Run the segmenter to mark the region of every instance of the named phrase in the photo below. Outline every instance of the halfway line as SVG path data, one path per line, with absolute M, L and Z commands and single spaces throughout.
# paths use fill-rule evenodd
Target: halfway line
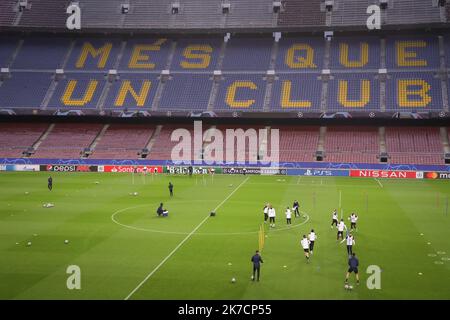
M 140 289 L 140 288 L 162 265 L 181 247 L 206 221 L 210 216 L 209 214 L 184 238 L 169 254 L 169 255 L 164 258 L 144 279 L 138 286 L 131 291 L 131 293 L 123 300 L 128 300 L 136 291 Z M 238 187 L 229 194 L 214 210 L 215 211 L 219 208 L 238 190 L 250 177 L 247 177 L 244 181 L 239 184 Z

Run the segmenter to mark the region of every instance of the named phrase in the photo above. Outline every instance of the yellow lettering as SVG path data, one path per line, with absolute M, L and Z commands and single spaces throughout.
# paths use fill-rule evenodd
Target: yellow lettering
M 358 108 L 363 108 L 369 103 L 370 99 L 370 80 L 361 80 L 360 100 L 348 100 L 348 80 L 339 80 L 339 88 L 338 99 L 339 103 L 345 107 Z
M 90 102 L 91 101 L 96 90 L 98 84 L 98 80 L 90 80 L 88 86 L 87 90 L 84 93 L 83 97 L 80 99 L 75 99 L 72 97 L 74 92 L 77 85 L 77 81 L 75 80 L 70 80 L 68 83 L 62 98 L 61 100 L 64 105 L 69 106 L 83 106 Z
M 294 69 L 307 68 L 316 68 L 317 66 L 313 63 L 314 57 L 314 49 L 310 45 L 306 44 L 295 44 L 289 48 L 286 55 L 285 62 L 289 67 Z M 296 56 L 297 52 L 304 53 L 304 56 Z
M 201 60 L 196 62 L 190 61 L 186 61 L 184 60 L 180 62 L 181 67 L 185 69 L 203 69 L 208 68 L 210 63 L 211 57 L 210 53 L 212 53 L 213 49 L 210 45 L 190 45 L 185 48 L 183 53 L 183 57 L 190 59 L 197 59 Z M 199 52 L 205 52 L 203 53 L 197 53 Z
M 143 107 L 147 99 L 148 94 L 151 86 L 151 82 L 149 80 L 145 80 L 142 85 L 138 94 L 132 86 L 130 80 L 125 80 L 122 84 L 114 105 L 119 107 L 123 106 L 129 92 L 135 101 L 138 107 Z
M 146 51 L 160 51 L 162 44 L 168 39 L 158 39 L 155 43 L 146 45 L 137 45 L 133 48 L 133 52 L 129 62 L 129 69 L 155 69 L 155 64 L 150 61 L 150 55 L 143 53 Z
M 346 43 L 340 43 L 340 64 L 348 68 L 359 68 L 363 67 L 368 63 L 369 55 L 369 47 L 368 43 L 362 42 L 360 45 L 360 58 L 359 60 L 349 61 L 349 45 Z
M 283 81 L 282 86 L 281 104 L 282 108 L 307 108 L 311 107 L 311 101 L 293 100 L 291 100 L 291 92 L 292 82 L 288 80 L 287 81 Z
M 410 79 L 406 80 L 398 80 L 398 105 L 401 107 L 425 107 L 432 102 L 432 97 L 428 94 L 431 89 L 431 87 L 426 81 L 417 79 Z M 418 97 L 421 99 L 411 100 L 408 98 L 412 96 Z M 410 86 L 417 86 L 421 88 L 415 90 L 411 89 Z
M 256 90 L 257 88 L 256 84 L 254 82 L 250 81 L 235 81 L 233 84 L 228 87 L 226 95 L 226 102 L 230 107 L 235 108 L 247 108 L 254 104 L 256 101 L 252 99 L 246 100 L 236 100 L 236 93 L 237 89 L 242 88 L 247 88 L 252 90 Z
M 396 42 L 397 60 L 397 66 L 408 67 L 410 66 L 415 67 L 422 67 L 427 66 L 427 61 L 422 59 L 417 59 L 417 52 L 413 51 L 409 51 L 408 49 L 413 48 L 425 48 L 428 44 L 422 40 L 416 41 L 400 41 Z
M 94 48 L 91 43 L 87 42 L 85 43 L 84 43 L 82 51 L 76 63 L 76 68 L 80 69 L 84 67 L 87 59 L 88 55 L 93 56 L 91 57 L 96 58 L 99 56 L 101 56 L 97 64 L 98 69 L 104 68 L 109 57 L 112 47 L 112 43 L 107 43 L 98 49 Z

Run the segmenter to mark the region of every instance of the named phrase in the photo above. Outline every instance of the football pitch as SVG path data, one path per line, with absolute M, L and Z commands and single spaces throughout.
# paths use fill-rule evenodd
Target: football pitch
M 54 184 L 51 193 L 47 188 L 48 173 L 8 173 L 0 173 L 0 299 L 316 299 L 450 299 L 450 218 L 447 212 L 450 184 L 443 180 L 401 180 L 357 178 L 222 175 L 206 176 L 137 175 L 113 173 L 52 173 Z M 348 227 L 348 217 L 353 210 L 359 215 L 354 250 L 359 258 L 361 283 L 356 287 L 354 275 L 349 278 L 354 290 L 344 290 L 344 283 L 348 259 L 345 244 L 336 241 L 336 230 L 330 227 L 332 210 L 340 208 Z M 258 246 L 258 231 L 263 221 L 263 207 L 268 201 L 274 206 L 277 214 L 276 227 L 272 230 L 266 224 L 260 282 L 251 282 L 251 258 Z M 313 228 L 318 236 L 310 263 L 306 263 L 300 244 L 301 235 L 308 234 Z M 68 290 L 67 285 L 67 267 L 77 265 L 81 273 L 81 289 Z M 381 288 L 370 290 L 365 284 L 371 274 L 365 272 L 370 265 L 380 267 Z M 292 225 L 287 226 L 284 212 L 297 198 L 303 217 L 293 219 Z M 157 218 L 156 210 L 161 201 L 169 212 L 168 218 Z M 167 186 L 170 180 L 174 185 L 174 197 L 170 198 Z M 55 207 L 45 208 L 44 203 L 52 203 Z M 210 218 L 210 211 L 216 211 L 216 216 Z

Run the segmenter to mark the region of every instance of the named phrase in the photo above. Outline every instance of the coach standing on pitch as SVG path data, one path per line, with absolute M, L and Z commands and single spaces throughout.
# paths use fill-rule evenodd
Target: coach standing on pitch
M 253 257 L 252 255 L 251 261 L 253 264 L 253 270 L 252 281 L 255 281 L 255 272 L 257 276 L 257 281 L 259 281 L 260 275 L 260 264 L 263 263 L 262 257 L 260 255 L 258 249 Z
M 349 277 L 352 272 L 355 273 L 355 274 L 358 286 L 359 284 L 359 276 L 358 271 L 359 261 L 357 258 L 355 252 L 354 254 L 353 252 L 348 261 L 349 268 L 346 275 L 345 284 L 349 283 L 348 282 Z
M 174 187 L 172 183 L 170 181 L 168 187 L 169 188 L 170 196 L 171 198 L 173 195 L 173 187 Z

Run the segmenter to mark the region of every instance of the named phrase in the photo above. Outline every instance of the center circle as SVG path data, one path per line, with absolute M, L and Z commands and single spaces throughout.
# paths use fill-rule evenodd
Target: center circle
M 111 220 L 116 224 L 129 229 L 146 232 L 177 235 L 189 235 L 192 231 L 188 231 L 180 230 L 174 231 L 171 224 L 168 230 L 163 228 L 168 226 L 168 224 L 161 225 L 162 228 L 149 227 L 145 226 L 140 226 L 128 221 L 123 221 L 127 218 L 132 219 L 135 214 L 134 220 L 137 220 L 154 221 L 158 223 L 166 220 L 170 218 L 172 209 L 177 207 L 178 205 L 197 206 L 201 208 L 202 215 L 195 221 L 201 221 L 200 218 L 206 218 L 205 209 L 210 203 L 217 204 L 218 200 L 184 200 L 186 201 L 168 202 L 169 217 L 156 217 L 156 208 L 160 203 L 155 203 L 143 204 L 129 207 L 118 210 L 112 213 Z M 259 225 L 256 225 L 254 231 L 230 232 L 195 232 L 195 235 L 211 236 L 212 235 L 220 236 L 235 235 L 243 235 L 258 234 L 259 230 Z M 270 232 L 274 232 L 285 231 L 300 227 L 308 222 L 310 218 L 308 214 L 302 211 L 299 212 L 306 218 L 293 219 L 293 224 L 285 227 L 280 228 L 270 229 Z M 237 201 L 229 201 L 234 202 L 252 204 L 259 204 L 259 202 L 251 201 Z M 145 208 L 145 213 L 141 209 L 137 212 L 133 212 L 134 209 Z M 256 206 L 261 212 L 261 219 L 263 216 L 262 207 Z M 176 212 L 177 216 L 184 213 Z M 281 209 L 285 206 L 275 206 Z M 278 214 L 277 219 L 279 222 L 279 218 L 280 214 Z M 302 222 L 295 223 L 298 219 Z M 150 216 L 147 215 L 150 209 Z

